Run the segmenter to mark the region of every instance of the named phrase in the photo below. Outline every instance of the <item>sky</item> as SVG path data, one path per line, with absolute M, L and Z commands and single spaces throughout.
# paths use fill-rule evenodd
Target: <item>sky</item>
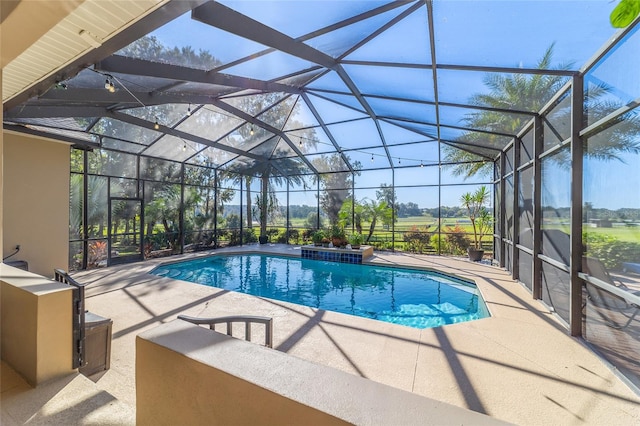
M 579 69 L 616 31 L 609 25 L 609 15 L 616 3 L 609 0 L 562 1 L 546 0 L 524 1 L 434 0 L 435 49 L 438 62 L 445 64 L 535 68 L 538 61 L 548 47 L 554 44 L 554 65 L 572 64 L 571 69 Z M 268 24 L 294 38 L 386 2 L 288 1 L 281 2 L 251 1 L 219 2 Z M 354 53 L 350 57 L 360 60 L 385 60 L 429 64 L 431 59 L 428 40 L 429 35 L 422 24 L 426 22 L 426 8 L 422 8 Z M 166 46 L 190 46 L 208 51 L 225 63 L 260 51 L 264 47 L 192 20 L 189 13 L 152 33 Z M 413 93 L 417 99 L 433 100 L 432 82 L 421 82 L 419 74 L 381 67 L 369 71 L 345 67 L 361 90 L 410 97 Z M 483 79 L 486 72 L 439 70 L 439 101 L 465 103 L 472 94 L 487 92 Z M 242 65 L 226 69 L 227 73 L 267 79 L 311 65 L 285 54 L 276 54 L 272 60 L 261 59 L 256 66 Z M 606 173 L 606 183 L 586 192 L 594 204 L 621 206 L 632 201 L 617 192 L 614 182 L 619 182 L 630 171 L 629 167 L 616 167 Z M 351 29 L 308 42 L 312 46 L 326 49 L 329 54 L 340 48 L 341 37 L 352 44 L 398 12 L 393 11 Z M 635 99 L 640 93 L 640 80 L 634 75 L 615 72 L 621 68 L 613 65 L 608 69 L 602 66 L 593 75 L 614 86 L 620 98 L 629 97 Z M 458 205 L 461 193 L 474 187 L 443 187 L 441 205 Z M 443 108 L 441 119 L 458 125 L 463 112 Z M 344 137 L 367 145 L 360 130 L 350 135 L 348 128 Z M 587 179 L 591 183 L 604 179 L 599 174 L 590 175 L 595 169 L 586 167 Z M 415 182 L 425 183 L 422 168 L 415 168 Z M 635 41 L 627 49 L 632 53 L 640 41 Z M 630 157 L 627 162 L 635 166 L 638 159 Z M 637 72 L 637 68 L 628 65 L 625 69 Z M 634 205 L 640 206 L 639 200 L 633 200 Z

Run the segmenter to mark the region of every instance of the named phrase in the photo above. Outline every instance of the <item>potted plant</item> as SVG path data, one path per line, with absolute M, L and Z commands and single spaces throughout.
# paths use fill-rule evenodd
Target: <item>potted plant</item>
M 331 243 L 332 241 L 334 247 L 340 247 L 346 244 L 346 236 L 343 228 L 342 228 L 337 225 L 333 225 L 331 229 L 330 235 Z
M 490 193 L 486 186 L 481 186 L 474 192 L 469 192 L 462 195 L 461 200 L 462 206 L 466 209 L 473 228 L 474 244 L 467 250 L 470 261 L 479 261 L 482 259 L 484 252 L 481 247 L 482 238 L 491 231 L 493 223 L 493 218 L 485 206 L 489 202 Z
M 362 244 L 364 240 L 364 237 L 359 233 L 354 233 L 349 236 L 348 241 L 349 243 L 353 249 L 359 249 Z
M 320 230 L 316 230 L 312 235 L 312 242 L 313 242 L 315 246 L 322 246 L 323 241 L 326 237 L 324 231 Z

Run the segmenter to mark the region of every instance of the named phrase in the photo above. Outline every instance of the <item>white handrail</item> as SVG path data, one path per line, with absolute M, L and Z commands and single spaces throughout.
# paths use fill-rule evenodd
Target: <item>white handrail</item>
M 197 325 L 209 325 L 210 329 L 215 331 L 215 325 L 218 324 L 226 323 L 227 327 L 227 335 L 232 336 L 232 323 L 237 322 L 241 322 L 245 324 L 245 338 L 247 341 L 251 341 L 251 323 L 260 323 L 265 325 L 265 346 L 273 349 L 273 318 L 268 317 L 245 315 L 230 316 L 211 318 L 201 318 L 184 315 L 179 315 L 178 319 L 190 322 Z

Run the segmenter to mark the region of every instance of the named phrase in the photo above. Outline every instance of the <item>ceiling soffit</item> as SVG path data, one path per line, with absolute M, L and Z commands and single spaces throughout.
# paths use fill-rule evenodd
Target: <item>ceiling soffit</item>
M 64 80 L 72 76 L 87 64 L 108 55 L 123 46 L 114 47 L 110 41 L 118 37 L 117 43 L 123 43 L 123 31 L 138 23 L 145 17 L 167 4 L 170 0 L 138 0 L 134 1 L 100 0 L 83 0 L 85 1 L 20 2 L 3 23 L 3 43 L 22 38 L 19 31 L 20 27 L 28 28 L 31 34 L 33 26 L 34 12 L 28 13 L 22 4 L 37 3 L 38 10 L 37 15 L 47 14 L 59 20 L 55 25 L 49 23 L 50 29 L 43 33 L 35 40 L 31 40 L 31 44 L 22 46 L 22 51 L 5 55 L 5 50 L 3 45 L 3 70 L 2 89 L 3 105 L 20 95 L 22 100 L 44 92 L 46 88 L 57 80 Z M 192 7 L 199 3 L 194 1 L 184 1 L 180 7 Z M 20 21 L 29 20 L 29 25 L 20 25 Z M 39 82 L 45 83 L 45 87 L 36 87 Z M 74 63 L 76 67 L 69 68 Z

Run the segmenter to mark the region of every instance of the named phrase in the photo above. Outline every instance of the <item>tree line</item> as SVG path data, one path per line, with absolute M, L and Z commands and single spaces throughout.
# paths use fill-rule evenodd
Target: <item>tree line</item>
M 439 211 L 442 218 L 453 218 L 467 215 L 463 208 L 456 206 L 445 206 L 430 208 L 421 208 L 417 203 L 411 202 L 407 203 L 397 203 L 396 208 L 396 217 L 401 218 L 425 216 L 428 217 L 438 217 Z M 317 207 L 306 205 L 289 205 L 289 218 L 304 219 L 309 217 L 309 215 L 317 214 Z M 239 215 L 240 211 L 240 204 L 227 204 L 224 209 L 225 215 L 229 215 L 234 214 Z M 279 215 L 286 216 L 286 206 L 278 206 Z

